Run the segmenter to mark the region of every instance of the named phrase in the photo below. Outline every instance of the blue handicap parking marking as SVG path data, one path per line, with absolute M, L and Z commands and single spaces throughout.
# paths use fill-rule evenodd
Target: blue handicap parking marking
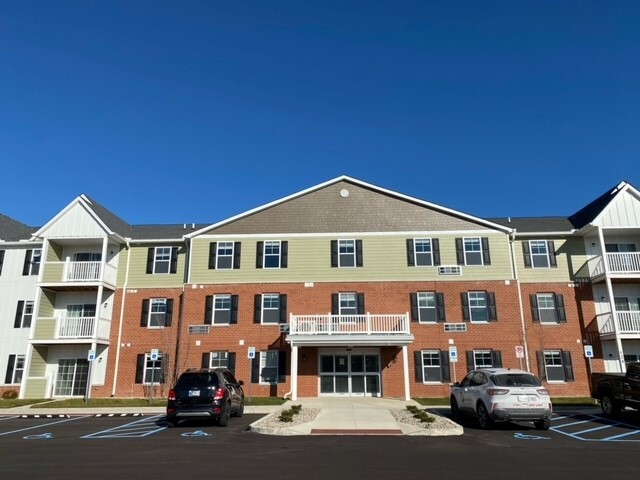
M 44 434 L 32 435 L 24 436 L 23 439 L 31 440 L 36 439 L 51 439 L 53 438 L 53 434 L 51 433 L 42 433 Z
M 181 436 L 186 437 L 197 437 L 210 436 L 213 434 L 198 430 L 197 431 L 191 432 L 186 432 L 181 434 Z
M 151 417 L 145 418 L 116 427 L 80 437 L 82 439 L 111 438 L 139 438 L 148 436 L 166 429 L 166 426 L 159 426 L 156 421 L 164 416 L 162 415 L 157 415 Z
M 550 438 L 548 437 L 544 437 L 535 435 L 531 435 L 518 432 L 519 433 L 514 433 L 514 438 L 528 440 L 550 440 Z

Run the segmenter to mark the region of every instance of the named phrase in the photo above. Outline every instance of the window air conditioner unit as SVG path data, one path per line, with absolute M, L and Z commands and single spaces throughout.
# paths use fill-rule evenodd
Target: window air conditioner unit
M 462 275 L 462 270 L 461 266 L 457 265 L 447 265 L 445 266 L 439 266 L 438 269 L 438 274 L 441 275 Z
M 281 324 L 279 325 L 280 329 L 280 333 L 289 333 L 290 329 L 290 328 L 289 324 Z

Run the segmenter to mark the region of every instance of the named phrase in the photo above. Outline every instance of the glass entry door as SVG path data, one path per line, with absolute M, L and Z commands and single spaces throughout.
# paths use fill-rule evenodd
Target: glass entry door
M 86 392 L 88 378 L 89 364 L 87 359 L 61 359 L 58 363 L 58 369 L 55 386 L 54 396 L 84 396 Z
M 381 396 L 380 380 L 380 367 L 379 354 L 371 353 L 350 353 L 340 354 L 320 354 L 320 395 L 329 395 Z

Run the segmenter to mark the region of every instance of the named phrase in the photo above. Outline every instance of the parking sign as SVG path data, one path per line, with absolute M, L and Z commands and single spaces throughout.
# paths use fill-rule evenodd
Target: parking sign
M 524 350 L 523 346 L 519 346 L 519 345 L 515 347 L 516 358 L 524 358 Z
M 456 346 L 450 346 L 449 349 L 449 356 L 450 362 L 455 363 L 457 363 L 458 359 L 458 355 L 457 348 Z
M 594 354 L 592 345 L 584 345 L 584 353 L 586 358 L 593 358 Z

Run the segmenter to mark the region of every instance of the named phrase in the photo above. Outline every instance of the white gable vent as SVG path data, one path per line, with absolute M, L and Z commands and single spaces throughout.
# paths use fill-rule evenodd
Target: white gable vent
M 438 274 L 441 275 L 462 275 L 462 270 L 461 266 L 457 265 L 448 265 L 446 266 L 439 266 L 438 269 Z

